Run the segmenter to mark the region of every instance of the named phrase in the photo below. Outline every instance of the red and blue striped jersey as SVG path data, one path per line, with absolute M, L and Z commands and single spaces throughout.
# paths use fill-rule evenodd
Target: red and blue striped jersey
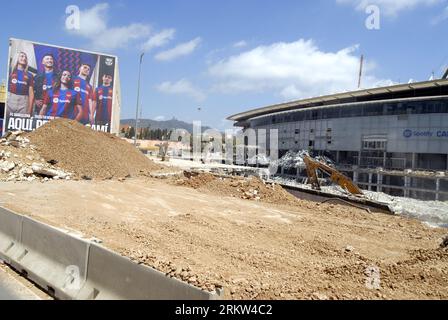
M 89 101 L 93 101 L 93 90 L 91 85 L 85 80 L 77 76 L 74 80 L 74 90 L 78 93 L 80 94 L 81 101 L 82 101 L 81 105 L 83 110 L 83 115 L 82 122 L 84 123 L 88 123 L 90 118 L 90 110 Z
M 11 74 L 9 78 L 8 91 L 11 93 L 23 96 L 28 96 L 29 94 L 29 89 L 30 87 L 34 87 L 34 79 L 33 75 L 29 72 L 25 72 L 21 70 L 15 69 Z
M 47 72 L 49 73 L 45 73 L 44 81 L 43 86 L 43 91 L 51 90 L 54 84 L 53 77 L 54 79 L 54 72 Z
M 47 111 L 46 116 L 64 118 L 70 119 L 74 120 L 76 118 L 75 109 L 75 105 L 81 105 L 81 101 L 80 94 L 73 90 L 69 89 L 58 89 L 56 90 L 49 90 L 45 92 L 44 99 L 44 103 L 47 107 Z
M 51 72 L 44 72 L 40 73 L 34 77 L 34 87 L 35 99 L 38 100 L 43 100 L 45 92 L 52 89 L 56 82 L 57 82 L 58 76 L 57 72 L 53 71 L 49 71 Z
M 113 93 L 113 88 L 110 86 L 100 86 L 95 90 L 95 94 L 94 98 L 96 102 L 96 113 L 95 120 L 98 122 L 110 122 L 111 118 L 112 107 Z

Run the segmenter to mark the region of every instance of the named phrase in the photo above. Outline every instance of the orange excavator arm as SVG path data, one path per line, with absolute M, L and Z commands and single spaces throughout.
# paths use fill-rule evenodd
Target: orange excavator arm
M 315 189 L 320 190 L 320 186 L 317 174 L 317 170 L 321 170 L 329 175 L 331 180 L 349 192 L 355 195 L 362 195 L 363 193 L 359 188 L 352 180 L 341 173 L 335 169 L 321 162 L 315 160 L 308 156 L 304 156 L 304 161 L 306 165 L 307 173 L 311 184 Z

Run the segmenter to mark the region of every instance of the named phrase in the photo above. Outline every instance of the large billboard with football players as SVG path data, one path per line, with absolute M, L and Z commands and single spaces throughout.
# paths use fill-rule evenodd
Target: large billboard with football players
M 114 119 L 119 119 L 119 98 L 117 58 L 114 56 L 37 43 L 24 40 L 10 39 L 6 105 L 4 115 L 4 131 L 33 131 L 47 122 L 57 118 L 65 118 L 77 121 L 97 131 L 114 132 Z

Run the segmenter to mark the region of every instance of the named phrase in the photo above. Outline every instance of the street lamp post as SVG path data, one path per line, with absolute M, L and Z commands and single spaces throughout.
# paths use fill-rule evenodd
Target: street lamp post
M 139 114 L 139 109 L 140 91 L 141 74 L 142 60 L 143 62 L 144 52 L 140 54 L 140 56 L 139 74 L 138 79 L 138 86 L 137 99 L 136 114 L 135 129 L 134 144 L 136 147 L 137 143 L 138 125 L 139 118 L 138 120 Z

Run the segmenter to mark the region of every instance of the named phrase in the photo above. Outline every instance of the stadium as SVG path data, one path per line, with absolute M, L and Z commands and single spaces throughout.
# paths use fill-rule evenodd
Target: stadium
M 383 192 L 398 196 L 404 196 L 426 200 L 448 200 L 448 181 L 445 176 L 448 166 L 448 81 L 446 73 L 442 79 L 347 92 L 278 104 L 252 110 L 230 116 L 228 119 L 235 122 L 235 126 L 253 130 L 267 129 L 269 142 L 269 129 L 278 129 L 279 158 L 289 151 L 307 150 L 316 155 L 323 155 L 331 159 L 337 168 L 349 176 L 364 189 Z M 278 175 L 296 179 L 302 179 L 307 174 L 300 168 L 281 168 Z

